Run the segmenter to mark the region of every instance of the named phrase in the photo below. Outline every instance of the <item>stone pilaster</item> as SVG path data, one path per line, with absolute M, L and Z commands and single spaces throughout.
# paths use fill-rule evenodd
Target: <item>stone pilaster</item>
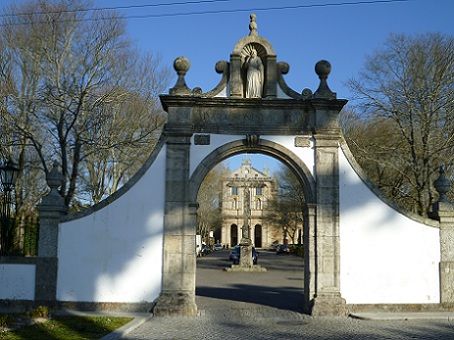
M 195 226 L 196 206 L 188 203 L 189 177 L 189 165 L 190 135 L 174 135 L 168 137 L 166 161 L 166 187 L 163 242 L 164 242 L 162 289 L 153 311 L 155 315 L 177 315 L 194 316 L 197 312 L 197 307 L 195 303 L 195 271 L 196 267 L 195 240 Z
M 36 264 L 35 291 L 35 300 L 45 304 L 53 304 L 56 300 L 58 262 L 58 230 L 60 219 L 67 211 L 63 198 L 59 193 L 58 189 L 62 181 L 62 175 L 59 173 L 57 164 L 55 164 L 47 176 L 47 183 L 51 190 L 42 200 L 38 207 L 40 221 L 38 251 L 38 256 Z
M 229 88 L 230 96 L 233 97 L 240 98 L 244 97 L 243 94 L 243 87 L 241 73 L 241 56 L 236 54 L 231 54 L 230 59 L 230 79 Z
M 440 222 L 440 229 L 439 233 L 440 237 L 440 262 L 439 266 L 440 284 L 440 303 L 450 305 L 454 304 L 454 203 L 450 201 L 447 196 L 452 184 L 450 180 L 446 177 L 444 167 L 440 167 L 439 177 L 434 182 L 434 186 L 439 194 L 439 200 L 434 204 L 433 209 L 435 216 Z
M 315 241 L 315 288 L 315 297 L 313 301 L 312 315 L 319 316 L 324 316 L 333 315 L 342 316 L 347 314 L 346 304 L 344 299 L 340 296 L 340 254 L 339 225 L 339 180 L 338 157 L 338 144 L 339 136 L 336 134 L 317 135 L 315 137 L 315 159 L 316 195 L 317 199 Z
M 276 98 L 277 94 L 277 72 L 276 67 L 277 69 L 276 60 L 276 56 L 272 55 L 268 55 L 266 59 L 266 63 L 265 72 L 266 70 L 265 80 L 266 80 L 264 88 L 264 98 L 271 99 Z

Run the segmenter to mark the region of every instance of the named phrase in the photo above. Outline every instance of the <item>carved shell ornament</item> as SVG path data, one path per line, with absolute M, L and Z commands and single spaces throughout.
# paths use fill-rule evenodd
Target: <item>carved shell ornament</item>
M 242 65 L 246 62 L 248 58 L 252 56 L 252 52 L 254 49 L 257 53 L 257 56 L 261 58 L 263 60 L 264 57 L 266 57 L 266 52 L 265 48 L 261 45 L 257 43 L 251 43 L 246 45 L 245 45 L 243 49 L 241 51 L 241 59 Z

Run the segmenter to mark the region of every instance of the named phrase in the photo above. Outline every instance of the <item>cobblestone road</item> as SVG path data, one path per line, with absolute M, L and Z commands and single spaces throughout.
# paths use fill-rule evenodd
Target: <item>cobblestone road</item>
M 226 252 L 221 252 L 199 260 L 197 272 L 197 304 L 200 311 L 198 317 L 155 317 L 127 335 L 124 339 L 176 339 L 180 340 L 191 339 L 228 339 L 237 340 L 249 339 L 272 340 L 291 339 L 431 339 L 450 340 L 454 339 L 454 320 L 437 320 L 379 321 L 359 320 L 351 318 L 314 318 L 300 313 L 299 306 L 302 299 L 302 260 L 294 257 L 278 257 L 264 253 L 260 257 L 261 264 L 270 269 L 267 273 L 227 273 L 220 270 L 229 263 L 225 261 Z

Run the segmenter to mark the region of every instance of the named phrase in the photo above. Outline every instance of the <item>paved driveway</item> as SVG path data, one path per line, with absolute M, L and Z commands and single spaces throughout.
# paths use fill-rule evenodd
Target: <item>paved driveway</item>
M 237 273 L 225 272 L 221 269 L 230 264 L 227 259 L 228 251 L 219 251 L 197 260 L 197 294 L 196 301 L 200 311 L 198 317 L 155 317 L 132 332 L 124 339 L 200 339 L 268 339 L 272 340 L 293 339 L 454 339 L 454 320 L 408 321 L 370 321 L 347 318 L 314 318 L 300 313 L 301 309 L 303 277 L 303 264 L 301 258 L 265 252 L 259 254 L 259 264 L 270 269 L 265 273 Z

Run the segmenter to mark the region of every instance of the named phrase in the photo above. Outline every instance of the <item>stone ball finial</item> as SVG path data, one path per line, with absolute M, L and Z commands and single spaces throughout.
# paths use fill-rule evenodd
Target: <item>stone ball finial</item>
M 48 186 L 52 189 L 56 189 L 61 186 L 63 180 L 63 176 L 59 170 L 59 165 L 57 161 L 54 161 L 51 171 L 47 174 L 46 179 Z
M 331 71 L 331 64 L 325 60 L 321 60 L 316 63 L 315 68 L 315 73 L 319 76 L 320 82 L 318 89 L 315 91 L 314 96 L 315 98 L 332 99 L 336 99 L 336 94 L 330 90 L 327 81 L 328 76 Z
M 249 35 L 257 35 L 257 30 L 256 15 L 257 14 L 254 13 L 250 14 L 250 20 L 249 27 L 250 31 Z
M 447 202 L 448 200 L 447 194 L 451 188 L 451 184 L 450 180 L 446 177 L 444 165 L 441 165 L 439 169 L 439 174 L 438 178 L 434 181 L 434 187 L 437 191 L 439 193 L 439 197 L 438 201 L 443 202 Z
M 190 68 L 190 64 L 189 60 L 185 57 L 183 56 L 178 56 L 174 61 L 174 65 L 173 63 L 174 68 L 178 75 L 185 75 L 189 69 Z
M 173 95 L 189 95 L 192 93 L 186 84 L 185 80 L 185 76 L 190 67 L 190 63 L 188 59 L 184 56 L 180 56 L 175 59 L 173 64 L 174 68 L 177 73 L 178 77 L 177 81 L 174 87 L 169 90 L 169 93 Z
M 327 79 L 328 76 L 331 71 L 331 65 L 328 61 L 324 60 L 321 60 L 317 62 L 315 66 L 315 71 L 317 75 L 318 75 L 320 79 Z

